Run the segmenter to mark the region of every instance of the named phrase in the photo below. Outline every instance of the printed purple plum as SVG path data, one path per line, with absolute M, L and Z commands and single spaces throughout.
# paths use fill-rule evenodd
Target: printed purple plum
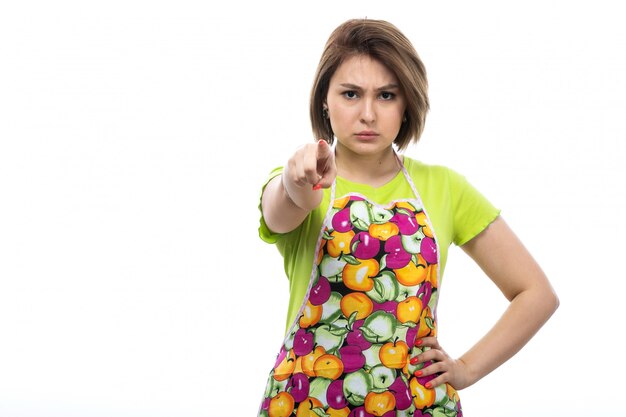
M 389 391 L 393 393 L 396 401 L 396 408 L 399 410 L 404 410 L 410 407 L 412 403 L 412 396 L 409 385 L 403 380 L 401 376 L 398 376 L 395 380 L 389 387 Z
M 303 373 L 295 373 L 290 379 L 287 385 L 287 390 L 291 395 L 295 402 L 299 402 L 304 401 L 308 397 L 309 393 L 309 387 L 310 385 L 308 377 Z
M 300 356 L 306 355 L 310 353 L 313 349 L 314 345 L 314 334 L 305 329 L 301 328 L 297 330 L 294 339 L 293 348 L 295 355 Z
M 365 365 L 366 359 L 362 352 L 361 347 L 356 345 L 347 345 L 339 348 L 339 355 L 343 363 L 344 367 L 344 372 L 347 373 L 353 372 L 361 368 Z
M 437 247 L 435 242 L 432 238 L 428 237 L 424 237 L 421 242 L 420 252 L 423 258 L 430 264 L 437 264 Z
M 419 229 L 419 225 L 413 213 L 412 215 L 402 212 L 396 212 L 389 222 L 395 223 L 398 227 L 400 234 L 405 235 L 413 235 Z
M 347 406 L 348 403 L 344 395 L 343 388 L 343 379 L 337 379 L 330 383 L 327 390 L 326 397 L 327 402 L 329 406 L 335 409 L 341 409 Z
M 353 225 L 350 220 L 350 208 L 346 207 L 337 212 L 333 217 L 331 222 L 333 229 L 339 232 L 347 232 L 353 229 Z
M 412 255 L 406 251 L 402 245 L 402 240 L 400 235 L 396 235 L 389 238 L 385 243 L 384 247 L 384 251 L 387 252 L 386 259 L 386 264 L 388 268 L 395 269 L 399 269 L 405 267 L 411 261 Z
M 377 255 L 380 249 L 380 240 L 371 236 L 369 233 L 364 231 L 357 233 L 352 239 L 351 244 L 351 252 L 356 258 L 363 259 L 368 259 L 372 258 Z
M 323 276 L 319 276 L 317 283 L 312 287 L 310 293 L 309 297 L 309 301 L 314 305 L 321 305 L 327 301 L 330 298 L 331 290 L 330 284 L 327 278 Z
M 364 322 L 364 320 L 356 320 L 352 326 L 352 330 L 348 334 L 346 338 L 347 345 L 351 345 L 358 346 L 363 350 L 367 349 L 373 344 L 367 340 L 363 335 L 360 329 Z

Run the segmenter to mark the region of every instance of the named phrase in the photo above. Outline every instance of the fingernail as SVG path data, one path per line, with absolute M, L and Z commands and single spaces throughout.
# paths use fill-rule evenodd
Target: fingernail
M 415 364 L 419 363 L 419 359 L 416 355 L 416 357 L 414 357 L 410 359 L 410 363 L 411 365 L 415 365 Z
M 424 386 L 429 389 L 432 388 L 432 384 L 429 382 L 424 385 Z
M 312 186 L 312 190 L 318 190 L 322 188 L 322 185 L 318 183 L 319 184 L 316 184 Z
M 416 372 L 415 370 L 414 375 L 418 377 L 422 376 L 423 372 L 420 370 L 417 371 Z
M 424 341 L 420 339 L 416 341 L 415 344 L 415 345 L 420 346 L 423 342 Z

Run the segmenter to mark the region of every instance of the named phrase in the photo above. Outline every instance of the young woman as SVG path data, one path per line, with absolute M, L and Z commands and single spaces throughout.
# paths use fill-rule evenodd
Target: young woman
M 420 138 L 429 106 L 425 68 L 409 40 L 389 22 L 365 19 L 346 21 L 331 34 L 321 57 L 311 95 L 310 113 L 316 142 L 301 145 L 283 167 L 273 171 L 262 191 L 260 237 L 276 244 L 285 261 L 285 269 L 291 285 L 286 335 L 268 379 L 259 416 L 463 416 L 457 390 L 470 386 L 514 355 L 537 331 L 558 307 L 558 300 L 546 276 L 491 203 L 455 171 L 441 166 L 431 166 L 396 153 Z M 459 245 L 485 272 L 511 303 L 501 318 L 470 350 L 458 358 L 450 357 L 437 340 L 436 307 L 449 244 Z

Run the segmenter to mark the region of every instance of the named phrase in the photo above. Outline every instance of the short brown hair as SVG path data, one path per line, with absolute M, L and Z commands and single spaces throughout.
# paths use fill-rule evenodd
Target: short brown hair
M 394 142 L 400 150 L 406 148 L 411 141 L 418 141 L 424 128 L 426 114 L 429 109 L 428 86 L 425 68 L 412 44 L 400 30 L 392 24 L 383 20 L 359 19 L 351 19 L 338 26 L 330 35 L 319 62 L 311 92 L 310 105 L 310 116 L 314 135 L 316 139 L 322 138 L 333 144 L 334 136 L 329 119 L 324 115 L 323 108 L 329 89 L 330 80 L 339 66 L 348 58 L 357 55 L 367 55 L 385 65 L 396 77 L 405 96 L 407 106 L 405 114 L 406 120 L 402 125 Z

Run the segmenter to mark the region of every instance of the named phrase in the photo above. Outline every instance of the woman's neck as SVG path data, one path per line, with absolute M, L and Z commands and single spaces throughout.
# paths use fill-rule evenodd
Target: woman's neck
M 350 181 L 369 185 L 373 187 L 379 187 L 387 183 L 397 175 L 401 168 L 392 146 L 379 153 L 375 154 L 357 154 L 337 143 L 336 154 L 337 175 Z

